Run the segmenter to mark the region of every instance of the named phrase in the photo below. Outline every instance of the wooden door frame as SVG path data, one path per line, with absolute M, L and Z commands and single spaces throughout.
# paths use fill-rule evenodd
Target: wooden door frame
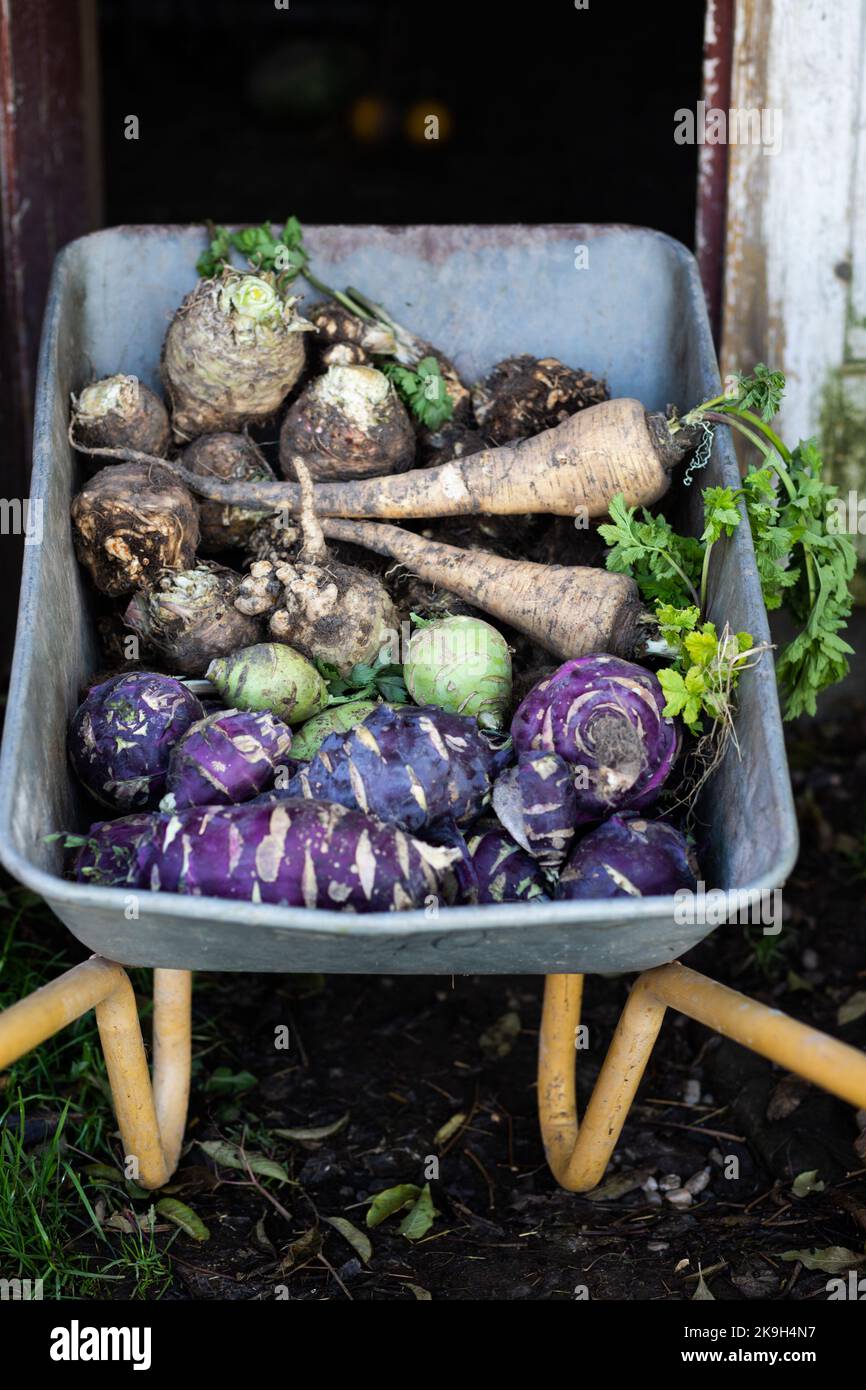
M 30 466 L 33 390 L 44 302 L 54 256 L 65 243 L 101 224 L 101 167 L 96 0 L 2 0 L 0 7 L 0 253 L 3 330 L 0 334 L 0 498 L 26 498 Z M 0 672 L 7 666 L 13 629 L 23 538 L 3 534 L 0 538 L 0 578 L 6 598 L 0 616 Z

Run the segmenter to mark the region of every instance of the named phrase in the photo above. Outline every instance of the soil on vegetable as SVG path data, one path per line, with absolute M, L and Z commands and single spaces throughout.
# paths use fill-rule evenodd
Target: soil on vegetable
M 866 1239 L 866 1151 L 852 1109 L 687 1020 L 669 1014 L 603 1187 L 587 1197 L 560 1192 L 545 1166 L 535 1115 L 535 1058 L 541 998 L 540 978 L 201 976 L 196 980 L 194 1087 L 184 1156 L 169 1191 L 206 1222 L 211 1239 L 199 1244 L 161 1220 L 157 1235 L 171 1273 L 163 1297 L 174 1299 L 598 1299 L 691 1299 L 698 1286 L 699 1268 L 715 1299 L 826 1299 L 828 1274 L 787 1254 L 840 1247 L 861 1260 Z M 849 703 L 844 722 L 796 726 L 789 745 L 803 844 L 801 859 L 785 892 L 782 934 L 764 937 L 759 927 L 723 927 L 687 957 L 687 963 L 860 1047 L 866 1046 L 866 927 L 861 913 L 866 876 L 866 711 Z M 628 978 L 587 981 L 588 1049 L 577 1054 L 579 1099 L 585 1104 L 627 993 Z M 435 1220 L 414 1243 L 398 1230 L 409 1206 L 371 1229 L 365 1222 L 371 1196 L 404 1183 L 421 1189 L 430 1174 Z M 242 1144 L 252 1169 L 262 1155 L 282 1166 L 275 1177 L 218 1165 L 203 1146 Z M 128 1218 L 145 1216 L 151 1200 L 143 1194 L 118 1205 Z M 666 1195 L 688 1181 L 699 1190 L 686 1206 Z M 102 1215 L 118 1211 L 116 1189 L 99 1204 L 92 1188 L 90 1198 Z M 280 1134 L 313 1129 L 319 1137 Z

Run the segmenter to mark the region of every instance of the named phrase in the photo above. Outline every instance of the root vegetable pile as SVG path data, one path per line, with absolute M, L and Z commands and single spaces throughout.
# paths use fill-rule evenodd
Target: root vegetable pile
M 543 902 L 663 894 L 693 888 L 698 872 L 691 841 L 702 789 L 722 755 L 736 756 L 736 686 L 762 656 L 761 644 L 706 617 L 713 596 L 710 556 L 747 519 L 769 607 L 785 602 L 802 628 L 781 660 L 789 707 L 796 713 L 845 668 L 844 622 L 854 553 L 823 512 L 831 498 L 813 445 L 788 451 L 770 427 L 784 381 L 761 366 L 730 396 L 709 399 L 681 416 L 610 394 L 589 365 L 519 354 L 490 365 L 480 381 L 463 381 L 456 363 L 356 288 L 332 289 L 319 279 L 296 219 L 282 228 L 216 229 L 147 380 L 162 378 L 166 399 L 124 372 L 78 386 L 69 432 L 85 466 L 71 516 L 76 552 L 98 597 L 100 628 L 115 634 L 69 727 L 69 758 L 89 804 L 90 830 L 66 835 L 77 880 L 94 884 L 363 914 L 439 905 Z M 681 537 L 652 507 L 681 485 L 678 468 L 723 423 L 741 430 L 762 454 L 738 491 L 706 488 L 704 534 Z M 302 279 L 317 291 L 317 303 L 301 305 Z

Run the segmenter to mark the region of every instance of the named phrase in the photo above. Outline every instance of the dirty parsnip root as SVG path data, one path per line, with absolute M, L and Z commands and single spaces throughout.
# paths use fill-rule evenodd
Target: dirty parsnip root
M 672 434 L 663 415 L 649 412 L 635 399 L 619 398 L 585 409 L 556 427 L 514 445 L 504 445 L 428 469 L 416 469 L 397 475 L 316 485 L 314 496 L 316 515 L 367 518 L 418 518 L 483 513 L 491 515 L 534 513 L 593 518 L 606 517 L 612 497 L 623 492 L 628 504 L 649 506 L 667 492 L 673 467 L 694 447 L 700 432 L 684 427 Z M 301 492 L 296 483 L 241 483 L 198 477 L 178 468 L 178 475 L 197 495 L 232 505 L 298 510 Z
M 358 544 L 407 565 L 419 578 L 446 589 L 519 631 L 558 657 L 569 658 L 601 650 L 626 657 L 638 651 L 645 633 L 645 615 L 635 583 L 624 576 L 592 568 L 557 566 L 507 559 L 488 552 L 466 550 L 433 541 L 395 526 L 332 518 L 323 520 L 322 529 L 329 538 Z

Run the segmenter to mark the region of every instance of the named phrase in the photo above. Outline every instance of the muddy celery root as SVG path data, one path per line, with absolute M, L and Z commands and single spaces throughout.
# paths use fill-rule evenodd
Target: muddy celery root
M 96 381 L 85 387 L 78 397 L 72 397 L 72 428 L 75 440 L 85 447 L 125 447 L 161 457 L 167 451 L 171 436 L 168 413 L 162 401 L 133 375 L 116 374 Z
M 264 423 L 273 417 L 300 376 L 305 362 L 304 334 L 313 327 L 295 311 L 296 299 L 283 293 L 273 273 L 249 274 L 226 267 L 218 277 L 201 280 L 184 300 L 170 324 L 162 351 L 162 374 L 172 406 L 172 424 L 176 440 L 185 442 L 202 434 L 242 430 L 246 425 Z
M 224 432 L 201 436 L 185 448 L 181 456 L 184 467 L 201 476 L 243 481 L 274 480 L 274 474 L 258 446 L 245 434 Z M 257 527 L 270 516 L 266 510 L 234 507 L 217 502 L 202 501 L 199 505 L 200 549 L 203 554 L 218 554 L 227 549 L 243 547 L 248 544 Z
M 397 626 L 397 614 L 390 596 L 379 578 L 367 571 L 338 562 L 330 555 L 314 509 L 312 480 L 300 455 L 293 460 L 303 495 L 300 518 L 303 541 L 297 559 L 281 563 L 257 562 L 242 584 L 235 604 L 239 611 L 255 618 L 269 614 L 269 633 L 275 640 L 285 642 L 306 656 L 336 668 L 341 675 L 347 675 L 356 664 L 373 662 Z
M 576 412 L 609 399 L 607 384 L 580 369 L 572 369 L 555 358 L 536 359 L 527 353 L 500 361 L 486 377 L 472 388 L 472 401 L 478 426 L 492 444 L 503 444 L 534 435 L 545 429 L 554 427 Z
M 363 319 L 338 302 L 331 300 L 326 302 L 314 304 L 305 310 L 305 315 L 314 326 L 316 331 L 314 343 L 323 369 L 333 365 L 369 365 L 374 355 L 392 356 L 396 346 L 394 335 L 390 329 L 374 320 Z
M 407 412 L 388 378 L 373 367 L 361 365 L 335 365 L 310 383 L 286 413 L 280 433 L 280 465 L 284 476 L 296 480 L 293 458 L 300 455 L 314 480 L 340 480 L 401 472 L 413 463 L 416 437 Z
M 74 499 L 71 510 L 75 548 L 79 561 L 87 568 L 97 589 L 113 598 L 148 585 L 165 569 L 181 569 L 193 564 L 199 537 L 198 510 L 193 496 L 169 468 L 156 459 L 152 462 L 108 465 L 88 480 Z
M 186 676 L 202 677 L 210 662 L 239 648 L 254 644 L 258 640 L 259 628 L 254 618 L 242 614 L 234 605 L 242 578 L 231 569 L 203 560 L 192 568 L 164 572 L 150 588 L 136 594 L 126 609 L 123 620 L 152 649 L 158 652 L 173 671 Z

